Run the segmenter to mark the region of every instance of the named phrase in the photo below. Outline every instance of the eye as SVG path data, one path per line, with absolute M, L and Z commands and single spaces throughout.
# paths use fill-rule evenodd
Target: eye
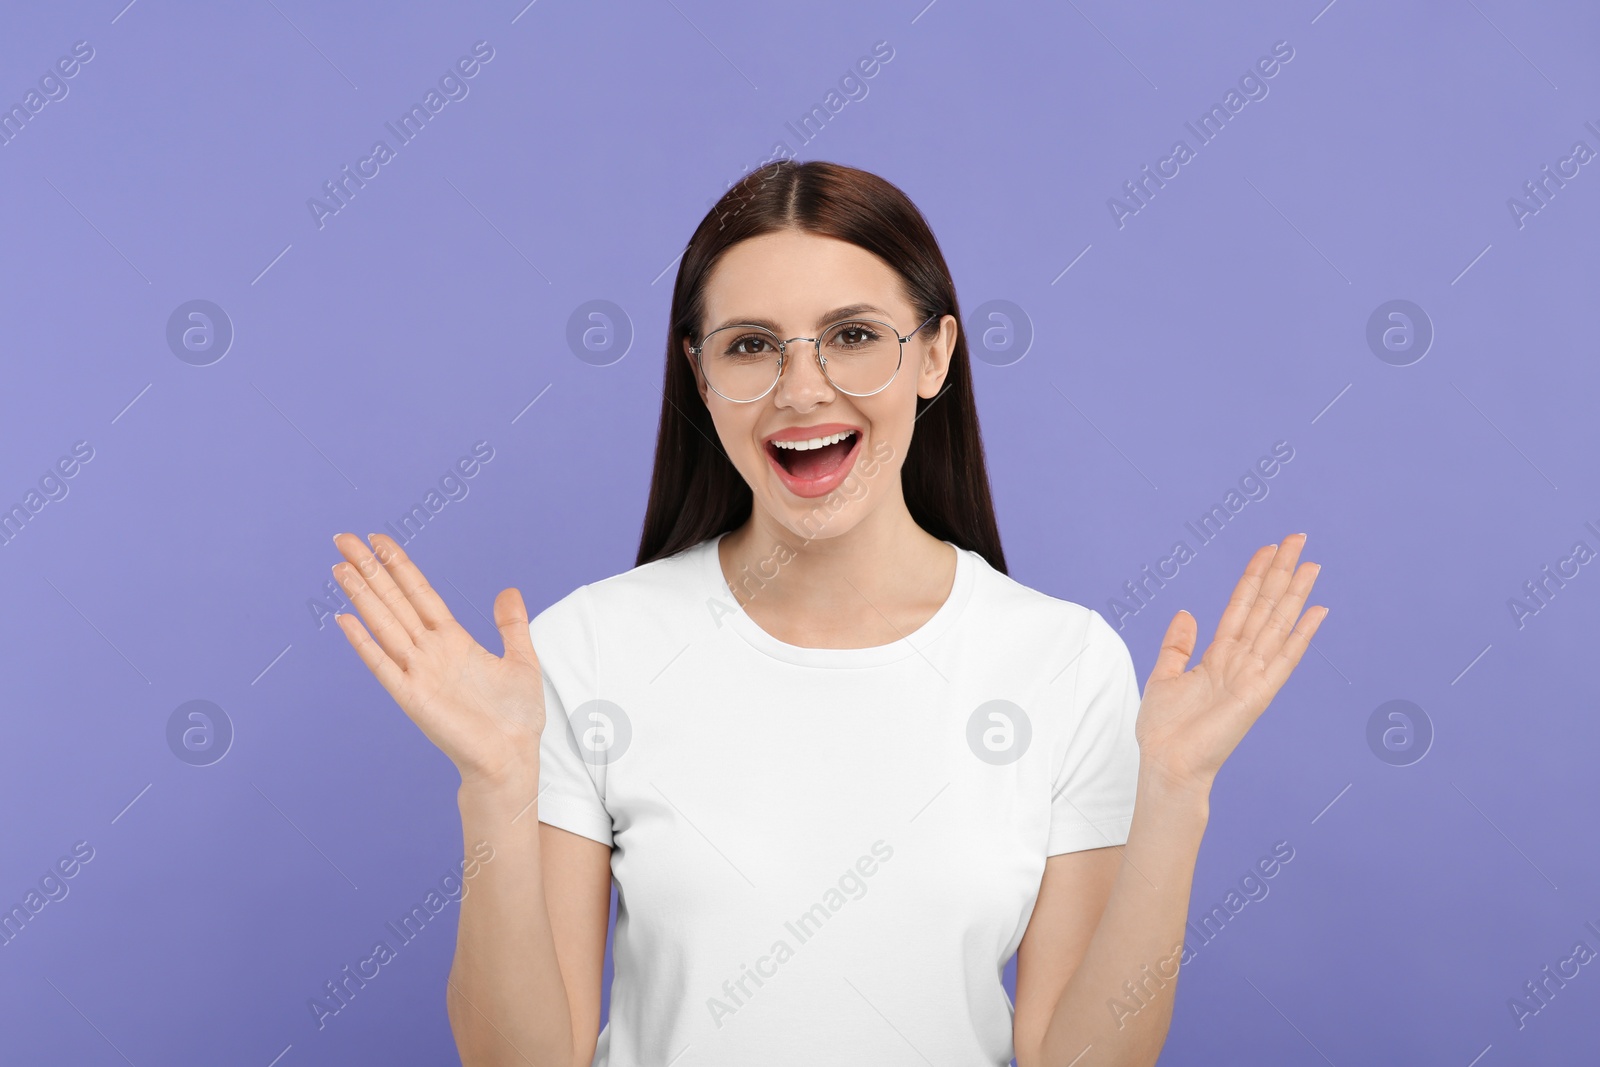
M 723 356 L 750 358 L 764 355 L 774 350 L 769 338 L 759 334 L 746 334 L 731 341 L 723 350 Z
M 878 333 L 869 326 L 863 323 L 846 323 L 835 328 L 832 335 L 832 341 L 837 345 L 847 348 L 853 348 L 872 343 L 880 338 Z

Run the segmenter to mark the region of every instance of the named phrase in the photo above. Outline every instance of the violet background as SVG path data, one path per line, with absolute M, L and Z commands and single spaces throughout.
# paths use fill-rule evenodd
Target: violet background
M 80 439 L 95 455 L 0 553 L 6 739 L 0 747 L 0 904 L 9 909 L 79 839 L 96 855 L 0 954 L 0 1059 L 7 1063 L 457 1063 L 442 1003 L 456 916 L 449 908 L 319 1032 L 306 1003 L 461 858 L 454 773 L 311 607 L 337 557 L 328 537 L 394 522 L 480 439 L 495 455 L 410 546 L 470 630 L 499 651 L 487 613 L 499 588 L 518 585 L 533 610 L 632 563 L 652 459 L 669 289 L 681 247 L 716 196 L 775 149 L 869 168 L 901 186 L 928 216 L 955 274 L 969 336 L 995 325 L 979 308 L 1003 300 L 1020 307 L 1032 346 L 988 353 L 974 370 L 1005 547 L 1015 578 L 1099 609 L 1158 558 L 1278 440 L 1295 458 L 1122 629 L 1144 677 L 1173 611 L 1189 607 L 1208 633 L 1251 549 L 1304 529 L 1331 615 L 1298 672 L 1222 771 L 1194 882 L 1192 915 L 1208 911 L 1280 839 L 1296 856 L 1186 967 L 1163 1064 L 1573 1063 L 1600 1041 L 1600 967 L 1587 966 L 1520 1030 L 1506 1002 L 1600 927 L 1595 656 L 1600 567 L 1584 566 L 1521 628 L 1506 603 L 1581 540 L 1600 550 L 1595 404 L 1600 164 L 1589 163 L 1519 228 L 1506 201 L 1600 126 L 1600 8 L 1571 2 L 1044 4 L 475 2 L 415 8 L 277 0 L 230 5 L 114 1 L 9 8 L 0 19 L 0 104 L 10 107 L 79 39 L 95 56 L 0 152 L 3 386 L 0 390 L 0 503 L 9 509 Z M 305 204 L 480 39 L 495 51 L 468 87 L 320 230 Z M 1121 229 L 1106 205 L 1282 39 L 1295 57 Z M 1423 307 L 1436 334 L 1424 359 L 1394 367 L 1367 346 L 1367 318 L 1392 298 Z M 220 304 L 236 334 L 223 359 L 193 367 L 167 346 L 168 316 L 193 298 Z M 168 718 L 195 698 L 223 708 L 236 735 L 219 763 L 188 766 L 167 745 Z M 1368 718 L 1395 698 L 1418 704 L 1435 734 L 1424 759 L 1395 767 L 1368 746 Z M 581 360 L 566 339 L 573 312 L 594 299 L 622 308 L 632 344 Z M 894 55 L 806 144 L 790 128 L 880 40 Z

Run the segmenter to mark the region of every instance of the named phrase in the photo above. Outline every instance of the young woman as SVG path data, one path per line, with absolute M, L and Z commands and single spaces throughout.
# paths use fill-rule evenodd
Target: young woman
M 1198 664 L 1195 618 L 1177 613 L 1141 695 L 1126 644 L 1094 610 L 1029 589 L 1007 576 L 992 508 L 960 315 L 948 268 L 923 217 L 896 186 L 849 166 L 778 161 L 746 176 L 703 220 L 686 248 L 675 286 L 653 481 L 635 568 L 579 588 L 529 621 L 518 590 L 504 589 L 493 604 L 505 656 L 478 646 L 391 538 L 338 535 L 335 573 L 360 615 L 338 618 L 356 652 L 415 723 L 458 766 L 464 840 L 494 847 L 464 896 L 446 1005 L 464 1063 L 619 1067 L 777 1064 L 1126 1065 L 1155 1063 L 1170 1021 L 1193 871 L 1217 771 L 1295 668 L 1327 609 L 1302 610 L 1319 568 L 1299 562 L 1302 533 L 1254 553 Z M 600 1031 L 602 966 L 613 878 L 620 894 L 609 1024 Z M 1018 954 L 1017 1003 L 1006 998 L 1001 973 Z

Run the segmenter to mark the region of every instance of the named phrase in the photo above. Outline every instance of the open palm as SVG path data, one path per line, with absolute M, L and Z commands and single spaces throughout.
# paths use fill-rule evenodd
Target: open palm
M 1159 656 L 1146 684 L 1135 728 L 1142 759 L 1173 782 L 1209 787 L 1221 765 L 1265 709 L 1298 664 L 1328 609 L 1317 605 L 1300 614 L 1321 567 L 1309 562 L 1296 566 L 1306 535 L 1293 533 L 1279 545 L 1264 546 L 1252 556 L 1219 621 L 1214 638 L 1192 669 L 1185 669 L 1195 649 L 1198 622 L 1187 611 L 1180 611 L 1168 627 Z
M 531 772 L 537 767 L 538 743 L 544 722 L 543 687 L 524 604 L 518 589 L 503 589 L 494 602 L 494 618 L 505 645 L 505 656 L 494 656 L 459 625 L 422 573 L 390 537 L 373 534 L 372 551 L 352 534 L 342 533 L 333 539 L 346 561 L 333 566 L 333 574 L 362 618 L 343 612 L 336 620 L 361 659 L 422 732 L 454 762 L 465 781 L 497 779 Z

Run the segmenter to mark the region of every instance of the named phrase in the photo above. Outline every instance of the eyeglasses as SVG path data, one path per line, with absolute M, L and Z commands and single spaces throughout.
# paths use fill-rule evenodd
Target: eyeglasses
M 787 359 L 787 344 L 797 341 L 811 341 L 824 378 L 838 391 L 856 397 L 872 396 L 887 387 L 897 375 L 903 359 L 904 344 L 939 316 L 937 311 L 907 335 L 901 336 L 892 325 L 875 319 L 851 318 L 826 327 L 817 338 L 798 337 L 782 340 L 765 328 L 751 324 L 732 325 L 713 331 L 690 349 L 709 387 L 724 399 L 737 403 L 749 403 L 765 398 L 777 384 Z

